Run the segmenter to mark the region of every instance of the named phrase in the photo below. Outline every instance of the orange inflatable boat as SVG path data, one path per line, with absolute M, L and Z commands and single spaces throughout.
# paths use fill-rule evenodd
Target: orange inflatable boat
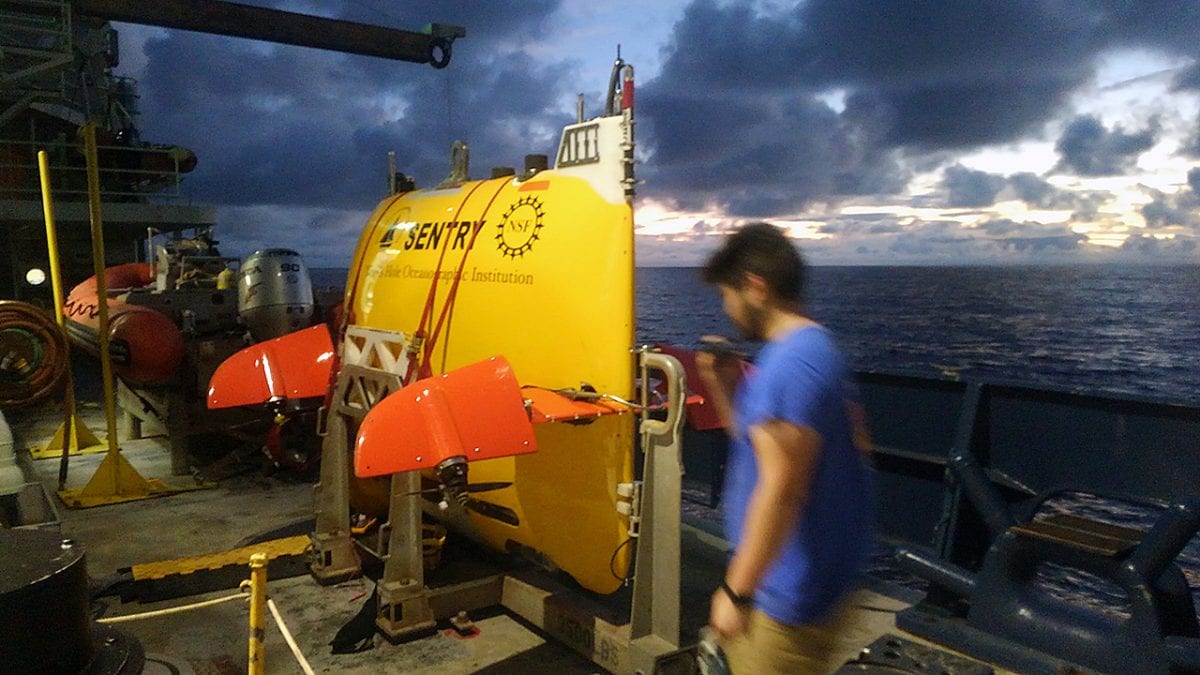
M 108 297 L 110 351 L 115 372 L 132 383 L 142 385 L 163 384 L 173 375 L 183 359 L 184 343 L 181 331 L 170 318 L 150 308 L 126 303 L 117 297 L 128 289 L 144 287 L 155 281 L 150 263 L 128 263 L 107 268 L 104 273 Z M 73 343 L 93 355 L 99 355 L 99 311 L 96 277 L 94 276 L 73 288 L 64 306 L 67 323 L 67 332 Z

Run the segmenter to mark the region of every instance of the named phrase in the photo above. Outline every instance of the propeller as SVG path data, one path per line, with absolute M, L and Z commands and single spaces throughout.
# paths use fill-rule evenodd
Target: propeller
M 484 492 L 502 489 L 512 486 L 512 481 L 495 481 L 489 482 L 470 483 L 465 486 L 465 492 L 470 493 L 475 493 Z M 443 493 L 443 488 L 438 486 L 407 493 L 410 495 L 418 494 L 423 495 L 438 495 Z
M 515 527 L 521 524 L 521 520 L 513 509 L 496 503 L 479 500 L 469 495 L 475 492 L 485 492 L 509 488 L 512 484 L 511 480 L 492 480 L 492 482 L 480 483 L 467 483 L 463 496 L 450 500 L 446 494 L 443 484 L 436 487 L 407 493 L 411 495 L 441 496 L 448 507 L 450 501 L 460 502 L 464 508 L 472 510 L 485 518 L 490 518 Z
M 519 525 L 519 519 L 516 513 L 510 508 L 490 502 L 474 498 L 468 497 L 465 506 L 479 515 L 499 521 L 515 527 Z
M 462 456 L 455 456 L 446 459 L 439 463 L 435 470 L 437 481 L 436 487 L 426 488 L 410 494 L 437 495 L 441 497 L 439 508 L 447 510 L 450 502 L 457 502 L 462 506 L 484 516 L 515 526 L 519 525 L 519 519 L 514 511 L 507 507 L 474 498 L 470 494 L 507 488 L 512 485 L 512 481 L 502 481 L 471 483 L 467 480 L 468 466 L 466 458 Z
M 515 527 L 519 525 L 519 519 L 516 513 L 508 507 L 472 497 L 467 494 L 463 494 L 462 499 L 458 500 L 464 507 L 482 516 L 496 520 Z M 469 484 L 465 487 L 465 493 L 478 493 L 502 489 L 512 486 L 512 481 L 494 481 Z M 443 504 L 448 504 L 443 487 L 439 486 L 420 490 L 406 494 L 413 495 L 440 496 L 444 499 Z

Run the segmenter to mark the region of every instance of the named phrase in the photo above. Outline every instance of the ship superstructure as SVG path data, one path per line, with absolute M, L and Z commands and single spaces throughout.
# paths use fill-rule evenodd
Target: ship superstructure
M 6 243 L 0 255 L 0 297 L 21 299 L 48 306 L 50 296 L 47 252 L 36 153 L 44 149 L 49 157 L 52 194 L 55 200 L 66 283 L 73 285 L 91 275 L 86 176 L 81 126 L 90 121 L 97 125 L 99 171 L 108 264 L 145 260 L 144 244 L 149 232 L 168 233 L 213 226 L 217 217 L 214 208 L 185 203 L 181 188 L 182 176 L 196 166 L 196 155 L 183 147 L 147 143 L 140 137 L 137 81 L 113 74 L 119 62 L 117 31 L 105 20 L 82 15 L 68 0 L 14 0 L 0 5 L 0 158 L 0 226 Z

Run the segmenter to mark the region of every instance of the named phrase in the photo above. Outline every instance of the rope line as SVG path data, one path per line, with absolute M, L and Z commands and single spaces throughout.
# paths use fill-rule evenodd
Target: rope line
M 134 614 L 98 619 L 96 623 L 111 624 L 156 617 L 168 615 L 215 605 L 239 599 L 250 599 L 248 594 L 239 594 L 197 602 L 192 604 Z
M 267 599 L 267 605 L 276 622 L 276 624 L 305 675 L 315 675 L 313 670 L 298 646 L 286 625 L 273 599 Z

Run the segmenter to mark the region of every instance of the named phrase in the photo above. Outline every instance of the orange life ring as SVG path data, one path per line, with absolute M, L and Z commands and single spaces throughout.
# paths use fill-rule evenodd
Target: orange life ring
M 181 331 L 170 318 L 150 308 L 126 303 L 111 296 L 119 290 L 147 286 L 155 280 L 149 263 L 128 263 L 107 268 L 104 273 L 108 297 L 110 352 L 114 369 L 117 374 L 135 384 L 148 385 L 164 384 L 175 372 L 183 359 L 184 343 Z M 67 330 L 72 342 L 93 355 L 99 356 L 99 311 L 96 279 L 94 275 L 71 290 L 63 310 L 68 320 Z

